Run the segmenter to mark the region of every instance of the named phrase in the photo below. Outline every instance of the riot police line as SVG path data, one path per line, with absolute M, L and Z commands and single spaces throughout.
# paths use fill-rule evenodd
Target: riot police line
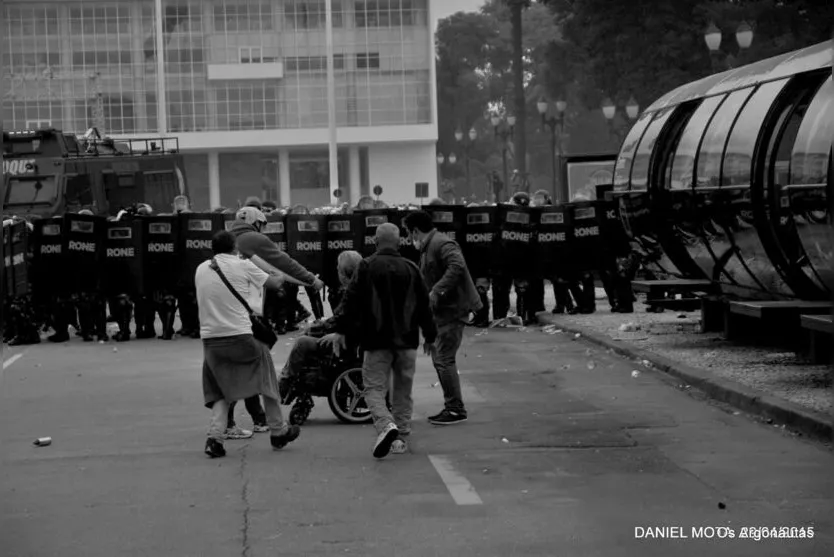
M 68 324 L 81 329 L 86 340 L 105 340 L 106 305 L 121 328 L 116 340 L 130 339 L 129 319 L 135 317 L 137 338 L 156 337 L 155 319 L 158 314 L 163 324 L 160 338 L 172 338 L 174 313 L 178 308 L 184 328 L 194 330 L 197 311 L 193 296 L 193 276 L 198 265 L 211 256 L 211 238 L 218 231 L 231 228 L 235 214 L 213 212 L 170 215 L 135 215 L 119 220 L 76 213 L 35 221 L 31 227 L 24 222 L 13 223 L 5 236 L 4 262 L 5 284 L 4 300 L 8 308 L 25 300 L 36 308 L 47 308 L 42 320 L 56 330 L 60 340 L 65 340 Z M 432 214 L 437 229 L 459 242 L 473 278 L 493 279 L 495 287 L 514 279 L 532 280 L 559 277 L 579 277 L 611 266 L 611 261 L 629 248 L 615 203 L 608 201 L 590 201 L 537 207 L 501 204 L 480 206 L 426 205 L 422 209 Z M 380 208 L 344 214 L 293 214 L 271 213 L 262 232 L 308 270 L 321 276 L 327 287 L 337 287 L 336 260 L 341 251 L 355 250 L 367 256 L 375 252 L 374 237 L 378 225 L 391 221 L 402 228 L 401 254 L 417 262 L 420 256 L 410 243 L 402 222 L 410 210 L 401 208 Z M 26 318 L 18 316 L 19 323 L 11 322 L 12 329 L 26 327 Z M 78 323 L 73 322 L 72 305 L 78 306 Z

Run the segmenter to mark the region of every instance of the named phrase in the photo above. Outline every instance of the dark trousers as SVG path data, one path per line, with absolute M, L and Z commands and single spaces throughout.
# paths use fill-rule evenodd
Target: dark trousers
M 267 425 L 266 415 L 261 403 L 259 395 L 255 395 L 244 400 L 245 406 L 253 421 L 254 425 Z M 234 412 L 237 401 L 230 402 L 227 418 L 227 428 L 231 428 L 235 427 Z
M 121 293 L 111 298 L 108 303 L 110 308 L 111 315 L 119 327 L 119 331 L 115 337 L 118 340 L 129 340 L 131 334 L 130 325 L 133 316 L 134 308 L 133 297 L 125 293 Z
M 78 320 L 81 330 L 81 335 L 85 341 L 92 340 L 93 335 L 98 336 L 99 340 L 107 340 L 106 327 L 106 303 L 103 297 L 95 292 L 80 292 L 74 298 L 75 305 L 77 310 Z
M 199 332 L 200 326 L 198 308 L 196 298 L 196 290 L 193 288 L 188 288 L 181 291 L 177 297 L 180 315 L 180 319 L 182 324 L 182 331 L 190 333 L 195 332 Z
M 458 370 L 456 363 L 456 355 L 462 342 L 464 327 L 464 322 L 456 321 L 438 327 L 438 335 L 435 344 L 436 350 L 432 357 L 433 361 L 443 392 L 445 409 L 466 416 L 466 410 L 463 403 L 462 392 Z
M 524 279 L 517 279 L 504 275 L 494 276 L 492 281 L 493 287 L 493 319 L 502 319 L 506 317 L 510 307 L 510 294 L 511 288 L 515 287 L 516 297 L 516 314 L 524 319 L 526 306 L 525 299 L 527 294 L 528 282 Z
M 554 309 L 554 313 L 563 313 L 572 310 L 574 307 L 574 303 L 569 288 L 569 281 L 560 276 L 552 279 L 552 283 L 556 305 Z
M 488 294 L 490 287 L 490 279 L 481 277 L 474 280 L 482 305 L 482 308 L 476 313 L 474 322 L 476 326 L 487 326 L 490 321 L 490 302 Z

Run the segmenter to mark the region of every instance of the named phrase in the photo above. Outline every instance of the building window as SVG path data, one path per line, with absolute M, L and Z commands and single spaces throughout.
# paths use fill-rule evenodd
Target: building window
M 128 35 L 130 31 L 130 7 L 126 5 L 109 5 L 103 6 L 76 8 L 71 8 L 69 12 L 70 31 L 74 36 L 91 35 Z
M 129 65 L 131 60 L 131 55 L 130 51 L 97 51 L 90 51 L 74 52 L 72 58 L 72 65 L 74 69 L 88 67 L 92 67 L 114 65 Z
M 60 66 L 60 54 L 57 51 L 53 52 L 20 52 L 12 53 L 4 52 L 2 56 L 3 67 L 11 74 L 26 74 L 42 72 L 46 71 L 50 66 L 54 68 Z
M 262 63 L 261 48 L 257 47 L 240 47 L 239 51 L 240 55 L 240 63 L 244 64 L 255 63 Z
M 356 56 L 356 65 L 357 69 L 380 69 L 380 62 L 379 53 L 358 53 Z
M 273 24 L 271 4 L 265 3 L 254 3 L 231 4 L 225 3 L 214 7 L 215 30 L 219 32 L 228 32 L 232 33 L 239 32 L 255 32 L 273 29 Z
M 327 60 L 326 56 L 316 56 L 314 57 L 293 57 L 284 59 L 284 69 L 288 72 L 327 72 Z M 334 54 L 334 69 L 339 70 L 344 70 L 344 54 Z
M 311 29 L 324 28 L 326 24 L 326 11 L 325 0 L 286 0 L 284 11 L 286 24 L 287 29 Z M 339 0 L 332 0 L 332 6 L 333 28 L 343 27 L 343 15 L 342 2 Z
M 204 50 L 197 48 L 192 49 L 180 49 L 168 50 L 166 53 L 166 61 L 169 73 L 179 73 L 186 74 L 198 72 L 204 68 L 205 56 Z
M 10 7 L 6 9 L 6 27 L 9 37 L 50 37 L 58 35 L 58 8 L 47 8 L 39 5 L 39 7 L 29 8 Z
M 421 18 L 417 17 L 417 12 L 425 10 L 424 3 L 419 0 L 357 0 L 355 7 L 355 25 L 360 28 L 364 27 L 373 28 L 386 27 L 415 26 Z
M 216 110 L 218 117 L 218 129 L 230 130 L 274 129 L 278 127 L 278 92 L 276 86 L 267 82 L 254 82 L 244 83 L 231 82 L 216 87 Z
M 165 7 L 165 11 L 163 19 L 163 33 L 166 35 L 173 33 L 199 33 L 203 31 L 202 24 L 202 19 L 199 4 L 191 2 L 184 2 L 173 5 L 169 5 Z
M 51 120 L 26 120 L 26 129 L 30 130 L 37 129 L 48 128 L 52 127 Z

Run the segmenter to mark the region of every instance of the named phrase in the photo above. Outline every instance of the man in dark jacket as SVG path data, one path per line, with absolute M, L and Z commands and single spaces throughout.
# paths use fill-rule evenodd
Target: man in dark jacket
M 450 425 L 468 420 L 464 404 L 456 360 L 456 354 L 462 341 L 464 327 L 470 314 L 482 308 L 481 298 L 470 275 L 460 248 L 457 243 L 435 229 L 431 215 L 423 211 L 415 211 L 406 217 L 405 224 L 413 243 L 420 251 L 420 267 L 422 276 L 429 291 L 430 305 L 438 332 L 438 339 L 433 361 L 444 395 L 444 411 L 429 417 L 431 423 L 437 425 Z
M 363 381 L 366 392 L 365 400 L 371 413 L 378 436 L 373 451 L 374 458 L 383 458 L 390 452 L 395 441 L 394 453 L 406 452 L 405 441 L 397 437 L 409 435 L 413 407 L 412 389 L 421 330 L 424 338 L 424 350 L 426 354 L 434 354 L 434 343 L 437 333 L 429 306 L 428 294 L 417 266 L 399 254 L 399 227 L 389 222 L 378 226 L 376 233 L 377 252 L 359 264 L 355 277 L 348 287 L 336 317 L 335 329 L 338 333 L 331 342 L 337 353 L 344 344 L 344 335 L 355 329 L 359 322 L 359 342 L 364 354 Z M 393 415 L 387 408 L 386 395 L 393 371 L 392 400 Z

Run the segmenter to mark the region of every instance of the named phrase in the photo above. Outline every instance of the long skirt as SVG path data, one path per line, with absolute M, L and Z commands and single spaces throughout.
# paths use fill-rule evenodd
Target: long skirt
M 277 377 L 271 353 L 266 346 L 249 334 L 224 337 L 203 339 L 204 352 L 203 375 L 203 385 L 205 406 L 211 408 L 216 401 L 223 399 L 230 401 L 245 399 L 258 394 L 272 399 L 279 400 Z

